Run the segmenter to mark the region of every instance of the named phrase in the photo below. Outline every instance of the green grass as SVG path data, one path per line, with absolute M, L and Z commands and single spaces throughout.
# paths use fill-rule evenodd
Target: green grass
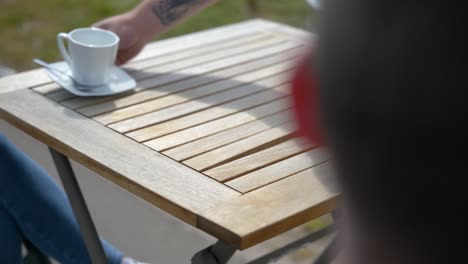
M 103 18 L 126 11 L 137 4 L 140 0 L 44 0 L 40 1 L 34 0 L 0 0 L 0 36 L 1 40 L 0 57 L 0 63 L 17 70 L 24 70 L 36 67 L 31 61 L 36 56 L 48 61 L 60 60 L 60 56 L 56 47 L 55 37 L 58 32 L 66 32 L 78 27 L 86 27 Z M 245 20 L 253 17 L 248 11 L 246 0 L 221 0 L 221 1 L 158 38 L 166 38 Z M 304 0 L 257 0 L 260 10 L 258 16 L 299 27 L 303 26 L 307 13 L 308 7 Z

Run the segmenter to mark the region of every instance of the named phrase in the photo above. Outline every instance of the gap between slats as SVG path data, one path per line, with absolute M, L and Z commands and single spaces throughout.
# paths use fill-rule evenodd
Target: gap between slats
M 235 46 L 223 49 L 217 49 L 214 51 L 207 54 L 203 54 L 196 56 L 181 59 L 177 61 L 162 64 L 141 69 L 137 69 L 129 73 L 131 76 L 137 80 L 142 80 L 160 75 L 166 73 L 175 71 L 186 68 L 191 67 L 198 65 L 202 63 L 212 62 L 220 59 L 241 54 L 247 52 L 251 52 L 259 49 L 263 49 L 270 46 L 279 45 L 288 41 L 281 39 L 274 39 L 276 38 L 268 39 L 268 38 L 264 41 L 254 42 L 250 43 L 240 46 Z
M 266 57 L 279 52 L 285 52 L 289 50 L 297 49 L 304 44 L 289 42 L 285 42 L 281 44 L 274 45 L 266 49 L 249 51 L 238 55 L 218 60 L 215 60 L 204 64 L 202 63 L 195 67 L 190 67 L 185 69 L 181 69 L 176 73 L 167 72 L 166 74 L 162 74 L 139 82 L 137 86 L 136 91 L 147 89 L 152 87 L 165 85 L 169 84 L 203 74 L 206 74 L 212 71 L 218 70 L 241 63 L 245 63 L 251 61 L 261 58 Z M 53 93 L 53 97 L 59 97 L 64 100 L 77 98 L 66 91 L 61 90 L 56 93 L 58 94 Z M 110 101 L 114 97 L 109 97 Z M 96 100 L 102 100 L 101 98 Z M 104 101 L 108 101 L 106 98 Z
M 236 178 L 271 165 L 296 155 L 307 151 L 315 147 L 304 140 L 300 138 L 294 138 L 287 141 L 249 155 L 220 165 L 204 172 L 204 174 L 212 178 L 221 182 L 224 182 L 232 180 Z
M 267 85 L 269 80 L 274 80 L 278 78 L 277 76 L 284 76 L 284 74 L 290 75 L 289 71 L 293 66 L 292 61 L 287 61 L 282 63 L 256 71 L 252 73 L 241 75 L 234 79 L 223 80 L 203 86 L 192 89 L 186 90 L 182 92 L 168 95 L 123 108 L 117 109 L 113 111 L 94 116 L 92 118 L 106 125 L 107 125 L 144 115 L 152 112 L 156 112 L 171 107 L 176 107 L 181 104 L 190 104 L 191 101 L 215 101 L 214 98 L 219 98 L 228 99 L 230 94 L 235 93 L 240 96 L 242 96 L 241 90 L 243 89 L 252 94 L 258 86 Z M 255 86 L 249 91 L 249 86 Z
M 295 174 L 324 163 L 329 159 L 328 155 L 322 148 L 316 148 L 303 153 L 278 162 L 266 167 L 259 169 L 247 174 L 238 177 L 232 180 L 225 182 L 226 185 L 240 192 L 245 193 L 253 191 L 257 189 L 286 178 Z
M 257 152 L 282 143 L 294 137 L 294 131 L 290 125 L 284 125 L 278 127 L 272 128 L 252 136 L 227 145 L 184 161 L 183 163 L 197 170 L 203 172 L 232 161 L 239 159 Z
M 222 45 L 227 48 L 231 47 L 234 48 L 238 45 L 246 41 L 244 38 L 247 37 L 247 43 L 250 41 L 254 41 L 260 39 L 268 39 L 268 34 L 258 34 L 260 35 L 248 36 L 244 36 L 240 38 L 230 45 L 231 44 L 225 42 L 221 42 L 221 46 Z M 53 82 L 49 84 L 54 84 L 54 86 L 44 85 L 33 87 L 33 90 L 42 94 L 46 94 L 53 93 L 58 91 L 62 91 L 58 85 Z M 137 65 L 140 61 L 132 61 L 122 67 L 125 69 L 130 68 L 133 70 L 141 70 L 146 67 L 138 67 Z M 152 65 L 148 65 L 148 67 L 154 66 L 158 66 L 158 57 L 152 57 L 151 60 L 156 64 Z M 201 47 L 202 50 L 208 48 L 214 48 L 211 46 L 205 46 L 205 45 Z M 179 60 L 183 60 L 190 57 L 190 52 L 187 57 L 180 57 Z M 169 60 L 168 63 L 174 62 L 178 60 Z M 193 47 L 194 50 L 200 49 L 200 47 Z M 185 54 L 185 52 L 179 51 L 178 54 Z M 172 54 L 166 54 L 161 57 L 164 57 Z M 217 44 L 220 42 L 215 42 L 212 44 Z M 271 39 L 271 34 L 270 37 Z M 193 49 L 188 49 L 191 50 Z M 162 64 L 164 63 L 159 63 Z
M 136 80 L 140 81 L 161 76 L 168 73 L 195 66 L 201 63 L 207 63 L 219 60 L 219 59 L 242 54 L 246 52 L 251 52 L 271 46 L 280 45 L 280 44 L 290 42 L 286 40 L 274 38 L 268 39 L 266 41 L 256 42 L 242 46 L 234 46 L 231 48 L 227 48 L 223 50 L 218 50 L 208 54 L 203 54 L 189 58 L 184 58 L 178 61 L 136 70 L 128 73 Z M 54 90 L 44 94 L 52 99 L 54 98 L 58 98 L 62 100 L 74 97 L 73 95 L 64 90 L 57 84 Z M 35 91 L 39 91 L 41 93 L 41 87 L 35 89 Z
M 204 124 L 200 125 L 165 136 L 169 140 L 173 142 L 174 147 L 171 147 L 164 151 L 165 154 L 179 161 L 184 161 L 188 159 L 229 144 L 257 134 L 269 129 L 280 126 L 290 120 L 289 110 L 277 109 L 279 112 L 255 119 L 251 116 L 246 115 L 242 116 L 238 114 L 233 115 Z M 154 147 L 153 146 L 147 142 L 150 147 Z
M 183 116 L 173 120 L 165 121 L 164 123 L 152 125 L 139 130 L 131 131 L 127 135 L 141 142 L 146 141 L 191 127 L 227 116 L 239 112 L 248 112 L 256 107 L 277 101 L 277 104 L 284 104 L 289 105 L 289 98 L 284 95 L 287 86 L 280 86 L 269 90 L 263 91 L 219 106 L 206 109 L 189 115 Z
M 169 54 L 179 53 L 187 49 L 194 49 L 209 45 L 216 45 L 216 43 L 225 42 L 234 39 L 241 38 L 246 35 L 261 34 L 269 34 L 278 35 L 273 29 L 271 25 L 266 25 L 257 26 L 255 22 L 244 22 L 224 27 L 211 29 L 170 39 L 160 41 L 148 44 L 139 55 L 129 62 L 129 64 L 154 58 L 154 57 L 163 56 Z M 28 88 L 33 88 L 51 83 L 53 82 L 43 82 L 45 83 L 35 85 Z M 287 35 L 283 35 L 280 37 L 284 37 Z
M 294 48 L 265 56 L 261 58 L 251 60 L 243 61 L 235 65 L 228 64 L 221 68 L 209 73 L 209 75 L 200 75 L 187 79 L 180 80 L 164 86 L 158 85 L 144 85 L 140 82 L 134 92 L 130 94 L 126 94 L 107 97 L 93 98 L 89 98 L 77 97 L 72 99 L 61 101 L 62 104 L 72 109 L 76 109 L 80 112 L 88 116 L 93 116 L 111 111 L 123 107 L 134 105 L 149 100 L 154 99 L 174 93 L 182 92 L 186 90 L 209 84 L 218 81 L 217 79 L 227 79 L 251 71 L 263 68 L 263 67 L 296 57 L 300 48 Z
M 214 43 L 212 43 L 217 45 L 210 45 L 210 44 L 188 49 L 185 50 L 156 57 L 151 57 L 145 61 L 141 61 L 127 64 L 122 67 L 130 73 L 143 69 L 176 62 L 188 59 L 208 53 L 220 50 L 221 49 L 227 49 L 250 43 L 260 42 L 260 41 L 274 38 L 274 36 L 270 34 L 263 34 L 259 33 L 254 35 L 244 35 L 239 38 L 236 38 Z
M 274 34 L 278 34 L 277 30 L 273 30 L 275 26 L 269 25 L 264 25 L 258 26 L 256 22 L 242 22 L 236 24 L 223 27 L 206 30 L 195 33 L 177 37 L 171 39 L 163 40 L 150 44 L 145 47 L 145 52 L 140 54 L 133 59 L 136 61 L 142 60 L 147 58 L 147 53 L 159 55 L 163 55 L 169 53 L 174 53 L 183 51 L 186 47 L 195 48 L 205 45 L 210 42 L 213 43 L 225 41 L 228 39 L 239 37 L 245 34 L 257 34 L 261 32 Z

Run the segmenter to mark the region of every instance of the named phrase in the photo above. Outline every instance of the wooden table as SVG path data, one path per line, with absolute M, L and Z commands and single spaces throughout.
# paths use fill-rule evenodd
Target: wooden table
M 296 137 L 290 113 L 289 79 L 297 58 L 307 43 L 313 42 L 313 37 L 304 31 L 261 20 L 254 20 L 149 44 L 141 54 L 124 67 L 139 83 L 133 92 L 109 97 L 92 98 L 76 97 L 52 82 L 43 69 L 29 71 L 0 79 L 0 110 L 1 117 L 58 152 L 78 162 L 172 215 L 216 237 L 234 249 L 245 249 L 334 210 L 338 193 L 332 182 L 326 152 Z

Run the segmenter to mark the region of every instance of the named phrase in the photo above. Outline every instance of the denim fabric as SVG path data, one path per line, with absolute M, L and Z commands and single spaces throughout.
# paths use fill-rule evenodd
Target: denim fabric
M 84 263 L 91 263 L 91 262 L 77 224 L 66 196 L 60 188 L 42 168 L 0 134 L 0 263 L 21 263 L 21 239 L 23 235 L 45 254 L 65 264 Z M 122 253 L 103 240 L 102 243 L 110 264 L 117 264 L 121 262 Z

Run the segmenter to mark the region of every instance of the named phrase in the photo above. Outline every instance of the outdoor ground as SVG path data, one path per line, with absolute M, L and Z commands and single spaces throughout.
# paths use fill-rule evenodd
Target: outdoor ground
M 141 0 L 44 0 L 40 1 L 34 0 L 0 0 L 0 37 L 2 41 L 0 52 L 0 63 L 19 71 L 36 67 L 31 60 L 35 57 L 39 57 L 47 61 L 53 61 L 61 59 L 56 47 L 55 37 L 58 32 L 66 32 L 78 27 L 86 27 L 103 18 L 126 11 L 137 4 Z M 161 39 L 209 28 L 241 21 L 252 17 L 247 6 L 247 0 L 221 0 L 216 4 L 209 8 L 187 22 L 160 36 Z M 300 27 L 304 25 L 309 8 L 304 0 L 256 0 L 260 10 L 258 16 Z

